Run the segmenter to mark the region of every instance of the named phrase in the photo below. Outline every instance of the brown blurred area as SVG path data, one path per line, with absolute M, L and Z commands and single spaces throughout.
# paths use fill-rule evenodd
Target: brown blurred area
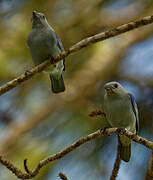
M 44 73 L 40 73 L 31 79 L 0 97 L 0 135 L 1 139 L 0 152 L 13 162 L 18 167 L 23 169 L 23 160 L 27 157 L 29 167 L 33 168 L 41 159 L 62 149 L 79 138 L 107 125 L 104 119 L 99 118 L 92 118 L 87 115 L 93 110 L 102 109 L 103 105 L 103 86 L 106 82 L 114 80 L 118 81 L 130 92 L 135 96 L 139 108 L 140 124 L 140 129 L 139 134 L 153 141 L 153 112 L 152 108 L 153 102 L 153 64 L 152 60 L 153 56 L 153 25 L 148 25 L 143 27 L 85 48 L 66 58 L 66 70 L 64 77 L 66 84 L 66 92 L 56 95 L 52 93 L 48 76 Z M 0 81 L 1 85 L 18 76 L 26 70 L 34 66 L 26 42 L 28 34 L 31 28 L 31 20 L 32 11 L 36 10 L 45 14 L 49 23 L 60 37 L 66 49 L 84 38 L 134 20 L 140 19 L 145 16 L 153 14 L 153 1 L 149 0 L 119 0 L 115 1 L 111 0 L 76 0 L 48 0 L 44 1 L 40 0 L 16 0 L 12 1 L 6 0 L 1 0 L 0 5 Z M 115 150 L 117 147 L 117 141 L 115 136 L 111 137 L 97 139 L 84 145 L 60 160 L 52 163 L 42 169 L 39 175 L 33 179 L 43 180 L 58 179 L 57 175 L 61 171 L 67 175 L 69 179 L 86 179 L 90 180 L 99 179 L 109 179 L 115 158 Z M 145 175 L 150 155 L 150 151 L 140 145 L 132 143 L 132 158 L 129 164 L 122 163 L 118 179 L 143 180 Z M 6 169 L 1 166 L 0 173 L 2 179 L 18 179 Z

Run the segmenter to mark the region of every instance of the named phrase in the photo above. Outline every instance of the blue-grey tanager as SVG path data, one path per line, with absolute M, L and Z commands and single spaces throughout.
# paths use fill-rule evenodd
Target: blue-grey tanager
M 138 131 L 139 124 L 138 111 L 136 103 L 134 98 L 132 94 L 128 93 L 121 85 L 120 83 L 116 82 L 110 82 L 106 84 L 105 85 L 104 87 L 106 91 L 104 98 L 104 109 L 106 113 L 106 117 L 108 121 L 112 127 L 125 128 L 131 132 L 133 133 L 137 133 Z M 123 136 L 120 136 L 121 147 L 121 151 L 120 153 L 121 159 L 127 162 L 130 160 L 131 152 L 131 141 L 128 137 L 121 135 Z
M 44 14 L 33 11 L 32 16 L 32 28 L 29 34 L 27 42 L 28 46 L 29 46 L 33 61 L 34 61 L 35 65 L 37 65 L 48 59 L 48 58 L 52 58 L 59 54 L 64 49 L 60 39 L 52 28 L 48 23 L 46 18 L 45 18 Z M 62 75 L 62 73 L 65 68 L 64 61 L 65 61 L 63 58 L 62 60 L 58 62 L 54 65 L 50 66 L 46 71 L 47 72 L 50 74 L 50 78 L 52 86 L 52 91 L 55 93 L 57 93 L 65 91 L 65 87 Z

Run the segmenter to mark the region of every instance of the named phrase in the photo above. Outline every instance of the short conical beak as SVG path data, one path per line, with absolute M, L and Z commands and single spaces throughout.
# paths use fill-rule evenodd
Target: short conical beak
M 35 17 L 37 13 L 38 12 L 34 11 L 32 13 L 33 17 Z
M 106 90 L 109 89 L 107 85 L 104 85 L 104 89 Z
M 112 92 L 112 88 L 109 86 L 105 85 L 104 88 L 106 92 Z

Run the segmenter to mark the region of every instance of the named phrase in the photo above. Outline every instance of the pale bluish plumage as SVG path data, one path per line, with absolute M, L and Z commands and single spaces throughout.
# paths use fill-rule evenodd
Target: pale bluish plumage
M 57 55 L 63 50 L 64 50 L 63 46 L 60 40 L 53 29 L 52 28 L 48 23 L 46 18 L 45 18 L 44 14 L 33 11 L 32 20 L 32 28 L 30 33 L 29 34 L 27 42 L 31 52 L 32 58 L 36 66 L 49 58 L 55 57 Z M 47 72 L 50 74 L 50 77 L 52 85 L 52 91 L 55 93 L 63 92 L 65 89 L 62 73 L 64 69 L 64 59 L 54 65 L 49 67 L 46 71 Z
M 138 119 L 138 113 L 137 106 L 135 102 L 134 97 L 129 93 L 117 82 L 108 82 L 104 87 L 106 91 L 104 98 L 104 107 L 106 114 L 107 119 L 111 126 L 114 127 L 126 128 L 128 130 L 133 133 L 137 133 L 138 131 L 138 124 L 139 126 Z M 120 136 L 121 146 L 121 159 L 127 162 L 130 160 L 131 150 L 131 140 L 125 136 Z

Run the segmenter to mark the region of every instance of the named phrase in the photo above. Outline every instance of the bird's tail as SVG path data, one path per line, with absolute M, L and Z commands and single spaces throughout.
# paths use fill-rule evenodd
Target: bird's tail
M 53 93 L 57 93 L 64 92 L 65 91 L 65 87 L 64 82 L 62 75 L 61 74 L 60 78 L 55 77 L 57 76 L 51 75 L 50 74 L 51 85 Z
M 121 159 L 126 162 L 129 162 L 131 154 L 131 140 L 128 138 L 124 136 L 120 136 L 121 149 L 120 154 Z

